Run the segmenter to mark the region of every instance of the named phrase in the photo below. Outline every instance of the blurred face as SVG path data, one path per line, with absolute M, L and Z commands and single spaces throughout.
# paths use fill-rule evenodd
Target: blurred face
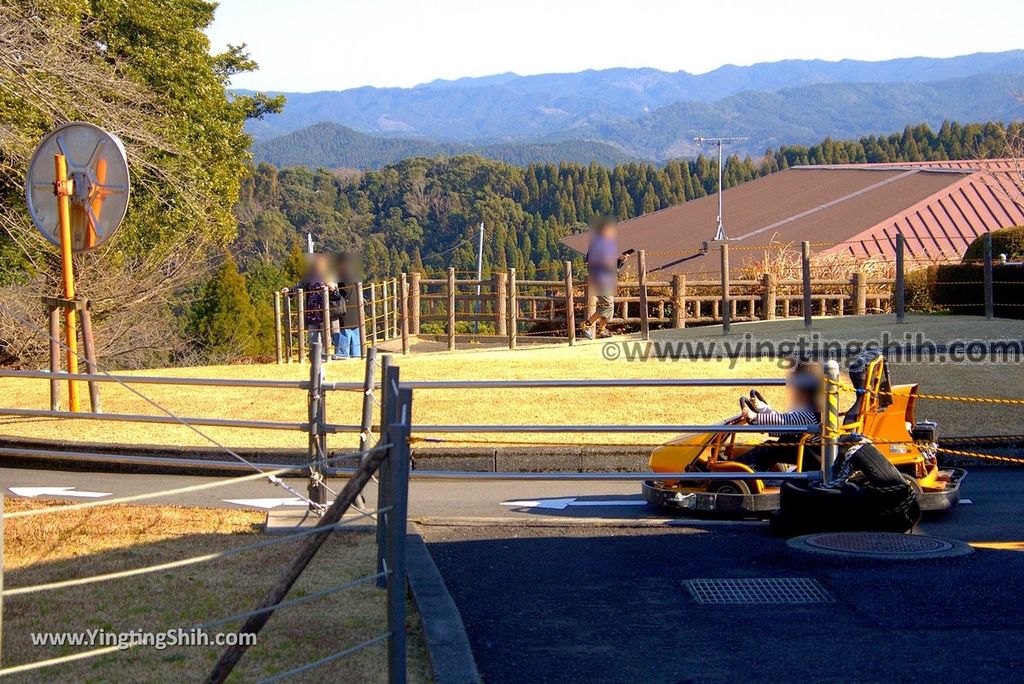
M 601 227 L 599 233 L 603 238 L 608 239 L 613 239 L 616 235 L 616 228 L 614 224 L 608 224 Z

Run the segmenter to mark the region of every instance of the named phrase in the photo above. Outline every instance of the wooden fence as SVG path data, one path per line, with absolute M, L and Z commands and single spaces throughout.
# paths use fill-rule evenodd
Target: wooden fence
M 578 325 L 594 311 L 594 302 L 572 270 L 571 262 L 565 262 L 560 279 L 518 279 L 515 268 L 483 279 L 457 279 L 455 269 L 448 269 L 446 278 L 426 278 L 418 273 L 401 274 L 398 278 L 359 284 L 361 348 L 401 339 L 403 354 L 408 352 L 410 336 L 436 336 L 454 351 L 459 335 L 506 339 L 510 350 L 515 348 L 521 338 L 549 341 L 562 339 L 573 345 Z M 637 252 L 635 275 L 619 282 L 611 325 L 637 326 L 645 339 L 651 328 L 684 328 L 690 325 L 722 324 L 727 328 L 733 322 L 795 317 L 838 316 L 892 312 L 899 278 L 871 278 L 859 271 L 844 279 L 811 279 L 806 267 L 802 279 L 779 280 L 768 274 L 757 280 L 732 279 L 726 267 L 720 280 L 692 279 L 680 274 L 665 280 L 651 279 L 646 269 L 644 251 Z M 304 360 L 306 343 L 305 296 L 299 289 L 275 299 L 278 363 Z

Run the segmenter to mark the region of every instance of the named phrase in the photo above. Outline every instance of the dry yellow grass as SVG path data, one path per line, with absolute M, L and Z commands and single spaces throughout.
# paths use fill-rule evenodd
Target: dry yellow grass
M 472 390 L 420 390 L 414 397 L 414 422 L 418 424 L 713 423 L 734 413 L 740 388 L 659 388 L 637 389 L 596 388 L 592 389 Z M 587 342 L 572 348 L 561 346 L 524 349 L 395 355 L 404 380 L 483 379 L 777 377 L 785 372 L 772 361 L 606 361 L 602 356 L 603 343 Z M 179 415 L 302 422 L 306 418 L 305 395 L 301 390 L 215 388 L 138 385 L 137 389 Z M 1024 321 L 985 321 L 970 317 L 910 316 L 906 325 L 898 327 L 890 316 L 816 320 L 814 330 L 825 340 L 874 339 L 887 330 L 897 339 L 905 332 L 921 331 L 933 342 L 970 338 L 1024 339 Z M 0 435 L 55 438 L 81 442 L 208 446 L 209 442 L 184 427 L 92 421 L 0 418 Z M 999 365 L 949 366 L 917 363 L 892 365 L 896 382 L 920 382 L 923 392 L 1004 397 L 1021 396 L 1018 368 Z M 919 415 L 940 420 L 944 434 L 1002 434 L 1020 432 L 1022 409 L 923 401 Z M 732 326 L 734 332 L 723 339 L 717 327 L 654 332 L 657 340 L 709 338 L 736 342 L 749 332 L 756 339 L 792 339 L 804 331 L 799 319 Z M 190 377 L 304 379 L 309 367 L 297 365 L 230 366 L 149 370 L 142 374 Z M 569 444 L 648 443 L 664 441 L 666 434 L 489 434 L 476 437 L 481 442 L 529 442 Z M 303 433 L 202 427 L 203 431 L 228 446 L 305 448 L 306 439 Z M 49 404 L 45 380 L 0 379 L 3 405 L 45 409 Z M 157 413 L 151 405 L 117 385 L 103 385 L 104 409 L 110 412 Z M 333 392 L 328 397 L 328 416 L 331 422 L 352 425 L 359 421 L 360 393 Z M 328 363 L 328 380 L 359 382 L 364 372 L 361 361 Z M 345 450 L 357 444 L 354 433 L 331 436 L 330 447 Z M 453 444 L 465 441 L 473 435 L 447 435 Z M 770 398 L 781 401 L 781 391 L 766 391 Z
M 253 609 L 297 548 L 292 542 L 198 565 L 109 582 L 12 597 L 4 601 L 4 666 L 11 666 L 89 649 L 85 647 L 42 647 L 31 644 L 31 632 L 76 632 L 98 628 L 112 633 L 136 629 L 154 632 L 192 625 Z M 165 506 L 110 506 L 6 521 L 4 559 L 5 589 L 156 564 L 254 543 L 264 514 L 239 510 L 218 510 Z M 370 583 L 304 605 L 278 610 L 260 634 L 259 644 L 251 648 L 242 660 L 233 681 L 252 681 L 328 655 L 386 631 L 384 593 Z M 49 682 L 54 681 L 201 681 L 221 651 L 219 647 L 183 647 L 159 649 L 145 646 L 22 675 L 19 681 Z M 347 530 L 329 539 L 288 596 L 294 598 L 374 572 L 373 534 Z M 308 674 L 301 681 L 385 681 L 385 647 L 382 643 Z M 412 681 L 429 681 L 427 658 L 415 614 L 410 637 L 410 672 Z M 6 511 L 59 503 L 5 499 Z M 239 625 L 226 625 L 217 629 L 228 633 Z

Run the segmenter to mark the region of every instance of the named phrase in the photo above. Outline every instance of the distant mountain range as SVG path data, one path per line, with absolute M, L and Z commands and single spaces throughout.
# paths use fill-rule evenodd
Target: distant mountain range
M 810 144 L 827 136 L 848 137 L 898 130 L 908 123 L 939 124 L 942 120 L 981 121 L 1021 118 L 1024 108 L 1013 95 L 1024 90 L 1024 50 L 946 58 L 907 58 L 880 62 L 793 60 L 742 67 L 726 66 L 701 75 L 652 69 L 617 69 L 531 76 L 510 74 L 436 81 L 410 88 L 358 88 L 337 92 L 287 93 L 285 111 L 250 124 L 256 158 L 282 164 L 359 168 L 379 166 L 403 157 L 471 152 L 512 162 L 567 161 L 614 163 L 630 159 L 662 160 L 696 153 L 691 138 L 700 135 L 747 135 L 751 140 L 734 150 L 757 154 L 781 144 Z M 342 124 L 334 127 L 312 126 L 325 123 Z

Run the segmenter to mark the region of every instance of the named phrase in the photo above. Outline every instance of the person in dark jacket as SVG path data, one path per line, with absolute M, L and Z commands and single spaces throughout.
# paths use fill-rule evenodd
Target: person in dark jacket
M 361 358 L 361 334 L 359 316 L 359 296 L 358 289 L 361 285 L 354 258 L 350 255 L 340 255 L 337 266 L 338 280 L 336 288 L 339 314 L 336 321 L 332 320 L 332 327 L 335 351 L 333 359 Z

